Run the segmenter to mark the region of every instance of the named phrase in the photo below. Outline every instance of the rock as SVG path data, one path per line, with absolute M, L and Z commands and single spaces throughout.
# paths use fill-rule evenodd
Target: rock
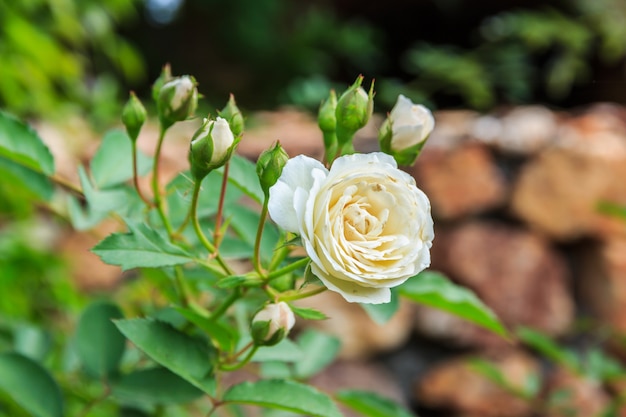
M 505 324 L 511 327 L 522 325 L 531 327 L 553 336 L 561 334 L 567 330 L 572 321 L 574 306 L 568 287 L 569 276 L 564 260 L 544 239 L 533 233 L 499 223 L 479 221 L 473 221 L 447 230 L 443 229 L 436 231 L 437 237 L 432 249 L 432 269 L 441 271 L 456 282 L 473 290 L 498 316 Z M 432 312 L 429 319 L 423 317 L 417 320 L 420 331 L 427 335 L 447 336 L 456 340 L 458 331 L 460 341 L 484 347 L 480 333 L 469 329 L 463 331 L 458 320 L 445 318 L 432 319 Z
M 620 238 L 602 242 L 595 242 L 587 245 L 576 258 L 578 262 L 578 275 L 577 280 L 582 306 L 598 320 L 611 326 L 619 332 L 626 332 L 626 256 L 626 239 Z
M 604 236 L 618 234 L 626 235 L 626 223 L 598 212 L 598 204 L 605 201 L 626 205 L 626 182 L 618 179 L 626 177 L 626 129 L 615 118 L 591 114 L 574 119 L 562 127 L 559 136 L 558 145 L 542 153 L 522 168 L 520 175 L 512 191 L 511 209 L 514 214 L 533 228 L 551 237 L 564 241 L 590 235 L 595 236 Z
M 548 381 L 548 387 L 546 397 L 544 401 L 545 405 L 545 413 L 546 417 L 594 417 L 604 415 L 603 413 L 607 412 L 611 402 L 609 396 L 602 388 L 599 382 L 573 373 L 559 367 L 550 377 Z
M 503 151 L 519 154 L 533 154 L 545 148 L 556 139 L 559 125 L 558 120 L 554 113 L 544 107 L 538 106 L 523 106 L 515 108 L 499 118 L 493 115 L 486 115 L 478 118 L 473 125 L 471 132 L 474 137 Z
M 539 367 L 536 361 L 526 354 L 516 351 L 510 351 L 488 360 L 494 370 L 501 375 L 502 379 L 506 385 L 498 383 L 484 372 L 481 372 L 473 362 L 477 360 L 486 360 L 478 357 L 459 357 L 435 366 L 418 381 L 415 392 L 417 401 L 420 406 L 452 412 L 465 416 L 473 415 L 484 417 L 517 417 L 530 416 L 533 410 L 531 403 L 520 396 L 513 394 L 514 390 L 524 391 L 530 379 L 539 377 Z
M 441 219 L 453 219 L 474 214 L 498 207 L 504 203 L 507 195 L 506 184 L 503 174 L 498 170 L 491 155 L 485 146 L 477 143 L 466 143 L 459 147 L 447 149 L 432 147 L 425 148 L 414 167 L 409 170 L 416 179 L 418 186 L 427 194 L 430 199 L 434 216 Z
M 315 308 L 323 312 L 328 316 L 330 320 L 317 321 L 310 324 L 321 330 L 338 337 L 341 341 L 340 357 L 346 359 L 361 359 L 370 357 L 376 354 L 394 349 L 406 342 L 412 330 L 413 304 L 401 302 L 401 307 L 387 323 L 380 325 L 372 321 L 368 315 L 359 304 L 346 302 L 341 295 L 327 291 L 319 295 L 298 301 L 297 306 Z

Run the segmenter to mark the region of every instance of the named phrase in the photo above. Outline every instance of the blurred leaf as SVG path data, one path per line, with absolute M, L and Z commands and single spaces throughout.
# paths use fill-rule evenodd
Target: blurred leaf
M 174 308 L 188 320 L 207 334 L 219 347 L 223 352 L 232 352 L 235 346 L 236 336 L 231 328 L 220 323 L 209 319 L 198 314 L 190 309 L 179 307 Z
M 626 369 L 616 360 L 610 357 L 604 352 L 597 348 L 590 350 L 584 358 L 584 368 L 585 374 L 596 381 L 607 382 L 611 382 L 612 380 L 621 378 L 625 373 Z
M 357 390 L 343 390 L 335 394 L 335 398 L 340 402 L 346 405 L 352 409 L 367 417 L 413 417 L 414 415 L 401 406 L 390 400 L 376 393 L 372 392 Z
M 125 349 L 125 339 L 113 323 L 113 319 L 123 318 L 123 314 L 116 304 L 101 301 L 90 304 L 83 312 L 78 322 L 75 339 L 77 353 L 87 372 L 99 378 L 104 378 L 114 374 L 117 370 Z
M 307 379 L 324 369 L 327 366 L 335 359 L 341 346 L 340 340 L 333 336 L 309 328 L 302 333 L 298 338 L 297 342 L 303 353 L 302 359 L 298 361 L 294 364 L 296 374 L 298 378 Z
M 262 204 L 264 199 L 264 194 L 260 185 L 258 177 L 256 173 L 256 165 L 250 161 L 238 155 L 234 155 L 230 161 L 228 181 L 232 183 L 247 195 L 256 201 L 257 203 Z M 221 168 L 216 172 L 223 173 L 223 168 Z
M 108 264 L 121 266 L 123 270 L 139 267 L 159 267 L 183 264 L 194 260 L 191 255 L 179 247 L 172 244 L 156 231 L 145 224 L 134 224 L 129 222 L 128 227 L 130 231 L 126 233 L 115 233 L 110 235 L 95 246 L 92 251 Z
M 125 182 L 133 178 L 132 161 L 132 147 L 131 142 L 126 133 L 120 130 L 112 130 L 105 135 L 99 148 L 90 163 L 90 167 L 95 187 L 102 189 L 108 188 Z M 153 160 L 138 150 L 137 153 L 137 159 L 138 175 L 142 176 L 149 172 L 152 167 Z
M 112 384 L 112 393 L 121 403 L 130 405 L 145 406 L 163 405 L 188 403 L 202 396 L 203 392 L 182 378 L 165 368 L 158 367 L 140 370 L 124 375 Z
M 54 185 L 45 175 L 30 169 L 0 155 L 0 175 L 3 181 L 10 187 L 19 187 L 19 193 L 11 193 L 12 198 L 16 199 L 26 195 L 30 198 L 34 198 L 45 201 L 50 201 L 54 193 Z
M 261 380 L 254 382 L 246 382 L 230 387 L 223 396 L 223 401 L 231 403 L 248 404 L 296 412 L 315 417 L 342 417 L 337 407 L 327 395 L 320 392 L 310 386 L 287 380 Z
M 601 201 L 597 207 L 598 212 L 626 221 L 626 206 L 614 203 L 607 201 Z
M 366 311 L 371 319 L 378 324 L 382 325 L 389 321 L 392 318 L 399 308 L 399 298 L 396 291 L 392 289 L 391 294 L 391 299 L 389 303 L 377 304 L 360 304 L 362 308 Z
M 90 211 L 96 211 L 106 213 L 120 209 L 129 203 L 129 197 L 125 190 L 119 187 L 110 189 L 102 190 L 95 187 L 92 183 L 83 166 L 78 167 L 79 178 L 84 195 L 89 207 L 88 207 Z
M 43 361 L 52 346 L 52 341 L 49 333 L 38 327 L 31 325 L 22 324 L 16 328 L 13 335 L 14 341 L 13 345 L 16 352 L 36 361 Z
M 120 320 L 115 322 L 119 330 L 133 343 L 155 361 L 186 380 L 206 393 L 213 394 L 215 387 L 215 381 L 213 377 L 214 363 L 216 359 L 216 351 L 204 341 L 190 336 L 174 328 L 168 324 L 150 319 L 131 319 L 129 320 Z
M 239 205 L 228 208 L 228 215 L 237 220 L 231 223 L 231 227 L 243 241 L 254 247 L 260 216 L 258 212 L 243 206 Z M 270 222 L 266 221 L 264 225 L 260 251 L 261 258 L 264 263 L 269 262 L 280 237 L 278 229 Z
M 36 172 L 48 175 L 54 174 L 54 162 L 53 157 L 49 150 L 33 129 L 13 116 L 0 110 L 0 156 Z
M 63 417 L 63 401 L 60 389 L 48 371 L 36 362 L 17 353 L 0 353 L 0 390 L 5 391 L 18 404 L 35 417 Z
M 525 327 L 520 327 L 516 329 L 516 334 L 522 342 L 533 348 L 546 357 L 554 362 L 563 366 L 576 373 L 580 373 L 581 369 L 580 363 L 574 353 L 558 346 L 555 342 L 545 335 L 532 329 Z
M 440 273 L 429 271 L 424 271 L 398 287 L 399 294 L 415 302 L 442 310 L 451 313 L 504 337 L 508 336 L 507 332 L 493 312 L 478 299 L 474 293 L 469 290 L 454 284 Z
M 275 346 L 266 346 L 260 347 L 254 355 L 251 361 L 258 362 L 274 361 L 291 362 L 297 362 L 303 360 L 304 358 L 303 352 L 300 347 L 289 339 L 285 338 Z M 241 340 L 240 344 L 245 344 L 246 340 Z

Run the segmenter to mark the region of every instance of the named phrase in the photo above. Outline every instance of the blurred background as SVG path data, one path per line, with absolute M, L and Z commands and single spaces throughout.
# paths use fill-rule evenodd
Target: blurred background
M 195 74 L 208 102 L 220 104 L 231 91 L 250 109 L 268 109 L 285 103 L 315 109 L 330 86 L 343 88 L 359 74 L 376 79 L 379 102 L 391 106 L 400 91 L 435 108 L 465 107 L 486 111 L 498 105 L 542 102 L 563 108 L 594 101 L 624 101 L 624 59 L 626 55 L 626 4 L 623 0 L 525 0 L 472 2 L 467 0 L 390 0 L 383 4 L 374 1 L 204 0 L 29 0 L 16 2 L 4 0 L 0 6 L 0 106 L 20 115 L 53 117 L 66 111 L 81 111 L 97 122 L 112 120 L 130 88 L 147 98 L 150 85 L 164 63 L 170 62 L 175 74 Z
M 104 130 L 120 126 L 119 115 L 130 89 L 135 91 L 154 115 L 150 86 L 168 62 L 174 75 L 193 74 L 204 97 L 198 114 L 214 113 L 233 92 L 251 125 L 238 149 L 241 154 L 252 159 L 278 138 L 290 154 L 322 155 L 321 135 L 312 116 L 330 87 L 342 91 L 360 74 L 376 81 L 376 113 L 385 114 L 401 92 L 435 111 L 437 126 L 412 173 L 431 200 L 436 227 L 432 267 L 476 292 L 512 330 L 524 326 L 513 341 L 506 341 L 437 311 L 405 305 L 388 325 L 375 325 L 358 306 L 316 297 L 330 316 L 347 318 L 322 322 L 324 329 L 342 339 L 341 360 L 315 382 L 323 386 L 362 384 L 411 406 L 423 416 L 488 417 L 626 416 L 626 260 L 626 68 L 626 0 L 386 0 L 299 0 L 0 0 L 0 108 L 31 122 L 54 153 L 59 174 L 77 183 L 77 164 L 91 159 Z M 59 350 L 74 327 L 78 313 L 94 294 L 117 298 L 136 311 L 155 295 L 143 280 L 124 280 L 119 269 L 105 265 L 88 250 L 111 229 L 109 224 L 86 232 L 73 232 L 66 221 L 33 204 L 21 186 L 0 180 L 0 350 L 44 346 L 39 354 L 49 362 L 61 362 Z M 163 168 L 167 175 L 187 167 L 186 150 L 195 126 L 191 122 L 166 143 Z M 375 151 L 377 117 L 357 138 L 357 150 Z M 149 123 L 139 143 L 148 154 L 156 131 Z

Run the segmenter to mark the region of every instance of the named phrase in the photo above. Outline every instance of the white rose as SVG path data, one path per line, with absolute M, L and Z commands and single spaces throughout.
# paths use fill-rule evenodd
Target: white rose
M 392 136 L 390 145 L 392 150 L 397 152 L 402 151 L 418 144 L 426 140 L 434 128 L 435 122 L 433 115 L 425 106 L 414 104 L 411 100 L 400 94 L 398 100 L 389 115 L 388 121 L 391 125 Z
M 434 235 L 429 201 L 425 194 L 417 188 L 413 177 L 398 169 L 394 158 L 383 153 L 349 155 L 337 158 L 329 171 L 317 160 L 301 155 L 288 161 L 277 183 L 270 188 L 269 211 L 273 220 L 285 230 L 299 234 L 307 253 L 311 259 L 311 270 L 330 290 L 340 293 L 347 301 L 376 304 L 390 302 L 390 288 L 401 284 L 430 265 L 430 249 Z

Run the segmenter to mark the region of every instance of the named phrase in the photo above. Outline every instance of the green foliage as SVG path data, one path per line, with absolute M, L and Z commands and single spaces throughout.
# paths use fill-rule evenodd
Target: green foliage
M 413 301 L 457 315 L 476 324 L 502 336 L 507 336 L 507 331 L 502 325 L 492 311 L 479 300 L 474 293 L 462 287 L 455 285 L 442 275 L 436 272 L 424 271 L 399 287 L 399 294 Z
M 352 409 L 367 417 L 387 417 L 391 416 L 398 417 L 412 417 L 411 413 L 394 402 L 377 394 L 365 391 L 353 390 L 343 390 L 334 395 L 338 400 Z
M 223 397 L 226 402 L 242 404 L 248 404 L 285 410 L 309 415 L 315 417 L 341 417 L 342 415 L 329 397 L 310 386 L 286 380 L 263 380 L 255 382 L 246 382 L 233 386 L 227 390 Z
M 22 116 L 45 115 L 49 117 L 60 116 L 65 110 L 75 110 L 70 103 L 91 110 L 92 117 L 110 119 L 119 108 L 116 99 L 118 84 L 113 76 L 136 82 L 142 78 L 144 71 L 142 59 L 133 46 L 116 33 L 115 26 L 122 21 L 131 19 L 136 12 L 133 2 L 121 2 L 117 0 L 93 1 L 78 1 L 31 0 L 22 2 L 3 2 L 0 6 L 0 65 L 0 105 Z M 85 58 L 90 55 L 96 59 L 92 61 Z
M 35 417 L 63 417 L 63 401 L 60 389 L 47 370 L 38 363 L 20 354 L 7 352 L 0 354 L 0 390 L 9 394 L 18 404 Z

